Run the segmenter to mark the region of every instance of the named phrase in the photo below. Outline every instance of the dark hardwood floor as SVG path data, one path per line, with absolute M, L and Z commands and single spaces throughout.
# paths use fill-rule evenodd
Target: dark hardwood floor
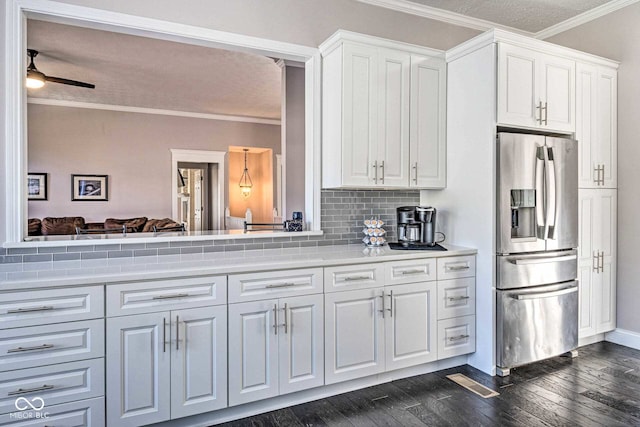
M 460 367 L 396 381 L 223 424 L 232 427 L 257 426 L 335 426 L 339 427 L 400 426 L 404 427 L 441 426 L 626 426 L 640 426 L 640 351 L 609 343 L 603 342 L 579 348 L 579 358 L 574 359 L 559 357 L 514 369 L 508 378 L 491 377 L 469 366 Z M 447 379 L 446 375 L 460 372 L 501 394 L 495 397 L 484 399 Z

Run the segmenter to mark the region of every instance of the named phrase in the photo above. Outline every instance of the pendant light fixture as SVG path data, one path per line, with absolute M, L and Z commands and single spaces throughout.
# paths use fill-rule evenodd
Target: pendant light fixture
M 244 169 L 241 177 L 239 182 L 239 186 L 241 189 L 241 193 L 244 199 L 247 199 L 251 193 L 251 189 L 253 185 L 247 166 L 247 161 L 248 149 L 244 147 Z

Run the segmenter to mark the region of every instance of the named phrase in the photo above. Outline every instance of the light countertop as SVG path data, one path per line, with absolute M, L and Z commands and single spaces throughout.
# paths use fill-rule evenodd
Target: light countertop
M 327 246 L 285 249 L 272 249 L 179 255 L 171 255 L 87 260 L 13 264 L 0 264 L 0 291 L 53 286 L 67 286 L 114 283 L 126 281 L 160 279 L 188 276 L 217 275 L 296 268 L 318 267 L 424 258 L 444 257 L 477 254 L 475 249 L 443 244 L 447 251 L 401 250 L 392 250 L 387 246 L 369 249 L 361 245 Z

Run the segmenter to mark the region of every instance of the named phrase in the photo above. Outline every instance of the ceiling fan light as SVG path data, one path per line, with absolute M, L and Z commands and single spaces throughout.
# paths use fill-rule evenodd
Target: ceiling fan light
M 27 88 L 31 88 L 36 89 L 43 87 L 45 83 L 45 78 L 44 74 L 36 70 L 27 70 L 26 85 Z

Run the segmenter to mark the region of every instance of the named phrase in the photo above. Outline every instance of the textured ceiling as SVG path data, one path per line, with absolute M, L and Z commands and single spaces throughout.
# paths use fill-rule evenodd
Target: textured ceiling
M 609 2 L 609 0 L 408 0 L 414 3 L 445 10 L 534 33 L 542 30 L 599 6 Z
M 40 89 L 28 89 L 28 97 L 128 106 L 212 114 L 236 115 L 274 119 L 280 118 L 281 99 L 281 71 L 273 59 L 250 54 L 191 45 L 33 20 L 28 20 L 27 46 L 40 52 L 35 61 L 37 68 L 46 75 L 87 82 L 97 85 L 95 90 L 51 83 Z

